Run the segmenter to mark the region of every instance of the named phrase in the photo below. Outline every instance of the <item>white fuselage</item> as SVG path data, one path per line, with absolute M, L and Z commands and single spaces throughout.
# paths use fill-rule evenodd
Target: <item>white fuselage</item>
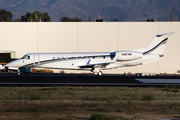
M 127 67 L 132 66 L 141 65 L 145 62 L 151 61 L 157 59 L 159 59 L 159 55 L 155 54 L 142 55 L 138 55 L 132 56 L 133 53 L 137 53 L 133 51 L 123 51 L 119 54 L 124 54 L 124 55 L 120 57 L 122 59 L 119 59 L 119 55 L 117 57 L 117 53 L 119 52 L 115 52 L 87 53 L 31 53 L 27 54 L 23 57 L 19 59 L 7 64 L 6 66 L 8 67 L 8 66 L 12 68 L 18 68 L 22 67 L 29 68 L 42 68 L 61 69 L 66 69 L 75 70 L 91 68 L 94 66 L 94 68 L 105 69 L 109 69 L 121 67 Z M 126 58 L 130 57 L 129 58 L 129 59 Z

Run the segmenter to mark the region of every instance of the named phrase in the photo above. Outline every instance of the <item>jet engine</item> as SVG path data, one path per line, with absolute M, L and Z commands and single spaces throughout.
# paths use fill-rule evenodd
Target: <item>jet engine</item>
M 121 62 L 122 61 L 128 61 L 142 58 L 143 57 L 143 53 L 134 51 L 118 51 L 120 52 L 116 52 L 116 60 Z

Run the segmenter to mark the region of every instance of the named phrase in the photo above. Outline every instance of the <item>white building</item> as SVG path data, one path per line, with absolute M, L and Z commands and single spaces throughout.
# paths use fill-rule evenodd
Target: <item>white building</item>
M 164 53 L 165 56 L 159 61 L 139 66 L 124 68 L 102 71 L 105 73 L 122 73 L 126 72 L 139 73 L 176 73 L 180 68 L 180 22 L 50 22 L 46 23 L 40 22 L 34 23 L 36 22 L 0 22 L 0 41 L 1 43 L 0 50 L 7 50 L 16 52 L 16 57 L 19 58 L 23 56 L 24 54 L 34 52 L 103 52 L 123 50 L 131 50 L 146 47 L 156 34 L 171 32 L 175 32 L 175 34 L 171 35 L 168 40 Z

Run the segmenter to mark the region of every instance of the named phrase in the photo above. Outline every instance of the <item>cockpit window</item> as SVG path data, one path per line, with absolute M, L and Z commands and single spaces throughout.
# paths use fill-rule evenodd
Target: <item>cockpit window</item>
M 25 55 L 20 59 L 30 59 L 30 56 L 29 55 Z
M 25 55 L 20 59 L 24 59 L 27 55 Z

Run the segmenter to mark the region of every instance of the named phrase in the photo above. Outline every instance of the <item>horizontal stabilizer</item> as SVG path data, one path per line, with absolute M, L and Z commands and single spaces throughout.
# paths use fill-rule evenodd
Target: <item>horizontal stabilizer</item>
M 160 36 L 158 37 L 165 35 L 171 35 L 175 33 L 176 32 L 170 32 L 168 33 L 158 34 L 155 36 Z

